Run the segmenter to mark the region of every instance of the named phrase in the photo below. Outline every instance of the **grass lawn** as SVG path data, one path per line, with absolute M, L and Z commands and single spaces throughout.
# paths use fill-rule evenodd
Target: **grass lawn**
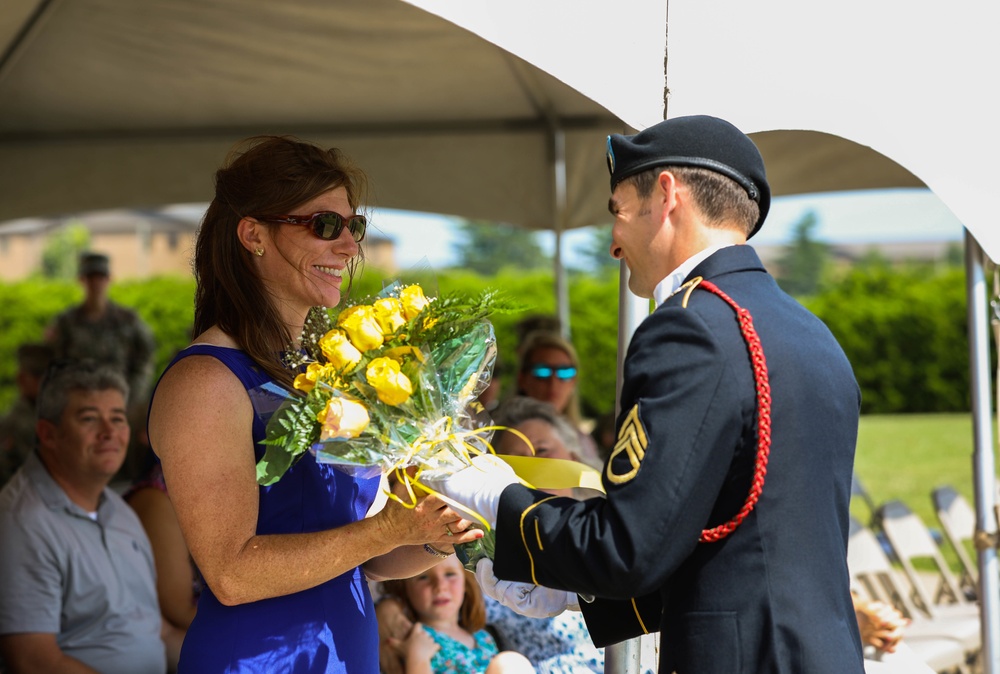
M 874 415 L 861 417 L 855 463 L 855 470 L 877 505 L 891 499 L 901 500 L 920 516 L 929 528 L 940 529 L 930 495 L 936 486 L 951 485 L 973 504 L 973 442 L 971 413 L 958 414 L 892 415 Z M 852 503 L 852 513 L 863 523 L 869 522 L 869 513 L 859 498 Z M 946 557 L 954 567 L 955 556 L 946 546 Z
M 877 505 L 892 498 L 901 500 L 920 516 L 928 526 L 936 527 L 937 523 L 930 494 L 935 487 L 948 484 L 955 488 L 973 503 L 973 439 L 971 414 L 958 414 L 894 415 L 874 415 L 861 417 L 855 463 L 855 470 Z M 868 517 L 863 509 L 855 512 L 864 522 Z

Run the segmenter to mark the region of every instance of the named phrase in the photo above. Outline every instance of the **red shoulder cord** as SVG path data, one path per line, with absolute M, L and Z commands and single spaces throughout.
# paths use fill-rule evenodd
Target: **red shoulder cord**
M 731 306 L 736 312 L 742 335 L 746 342 L 752 365 L 755 384 L 757 408 L 758 444 L 752 483 L 748 496 L 741 510 L 729 521 L 721 525 L 702 531 L 699 542 L 704 543 L 717 542 L 732 533 L 752 511 L 760 497 L 764 483 L 770 451 L 771 437 L 771 398 L 767 367 L 761 343 L 748 310 L 741 307 L 731 298 L 711 282 L 701 279 L 700 286 L 715 294 Z

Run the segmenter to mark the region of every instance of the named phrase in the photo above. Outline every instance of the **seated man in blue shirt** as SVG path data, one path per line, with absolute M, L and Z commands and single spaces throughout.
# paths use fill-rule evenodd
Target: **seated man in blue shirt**
M 0 608 L 0 652 L 9 674 L 24 672 L 89 672 L 143 674 L 163 674 L 167 669 L 151 546 L 135 513 L 107 486 L 125 458 L 130 433 L 126 415 L 127 386 L 122 375 L 109 368 L 85 361 L 50 367 L 37 400 L 37 448 L 0 493 Z

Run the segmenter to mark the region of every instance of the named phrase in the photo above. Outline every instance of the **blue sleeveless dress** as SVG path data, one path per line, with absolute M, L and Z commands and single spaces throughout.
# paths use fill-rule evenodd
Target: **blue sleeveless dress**
M 298 593 L 236 606 L 222 606 L 207 585 L 200 596 L 196 616 L 187 632 L 180 657 L 179 674 L 291 673 L 298 674 L 378 674 L 378 635 L 373 603 L 361 568 L 356 568 L 323 584 Z M 356 479 L 333 467 L 317 463 L 311 453 L 306 453 L 275 485 L 259 488 L 258 534 L 308 533 L 339 527 L 363 518 L 377 493 L 379 478 Z M 241 350 L 207 345 L 195 345 L 181 351 L 167 367 L 190 355 L 209 355 L 223 362 L 240 380 L 248 391 L 272 380 Z M 255 414 L 252 430 L 256 459 L 262 458 L 265 421 Z

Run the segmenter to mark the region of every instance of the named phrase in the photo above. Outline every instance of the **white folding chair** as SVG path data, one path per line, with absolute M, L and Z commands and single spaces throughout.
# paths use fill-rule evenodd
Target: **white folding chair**
M 961 613 L 978 615 L 978 610 L 961 589 L 959 582 L 942 556 L 941 551 L 924 522 L 902 501 L 894 500 L 882 505 L 878 510 L 880 525 L 914 589 L 917 599 L 923 610 L 932 615 L 942 607 L 952 605 L 967 606 Z M 918 573 L 913 562 L 920 559 L 929 560 L 934 565 L 933 581 L 929 581 L 928 575 Z M 928 592 L 928 581 L 935 585 L 932 592 Z
M 975 662 L 979 652 L 979 624 L 977 620 L 952 617 L 929 617 L 914 605 L 911 594 L 897 574 L 874 532 L 851 517 L 848 550 L 849 569 L 857 587 L 870 599 L 884 601 L 897 607 L 911 622 L 904 632 L 904 642 L 908 643 L 917 656 L 938 672 L 955 670 L 967 673 L 971 663 Z
M 947 485 L 938 487 L 932 491 L 932 500 L 938 520 L 941 525 L 945 537 L 955 552 L 962 568 L 960 580 L 963 589 L 973 592 L 973 596 L 979 596 L 978 577 L 978 570 L 969 553 L 967 544 L 973 540 L 976 523 L 976 514 L 967 500 L 952 487 Z

